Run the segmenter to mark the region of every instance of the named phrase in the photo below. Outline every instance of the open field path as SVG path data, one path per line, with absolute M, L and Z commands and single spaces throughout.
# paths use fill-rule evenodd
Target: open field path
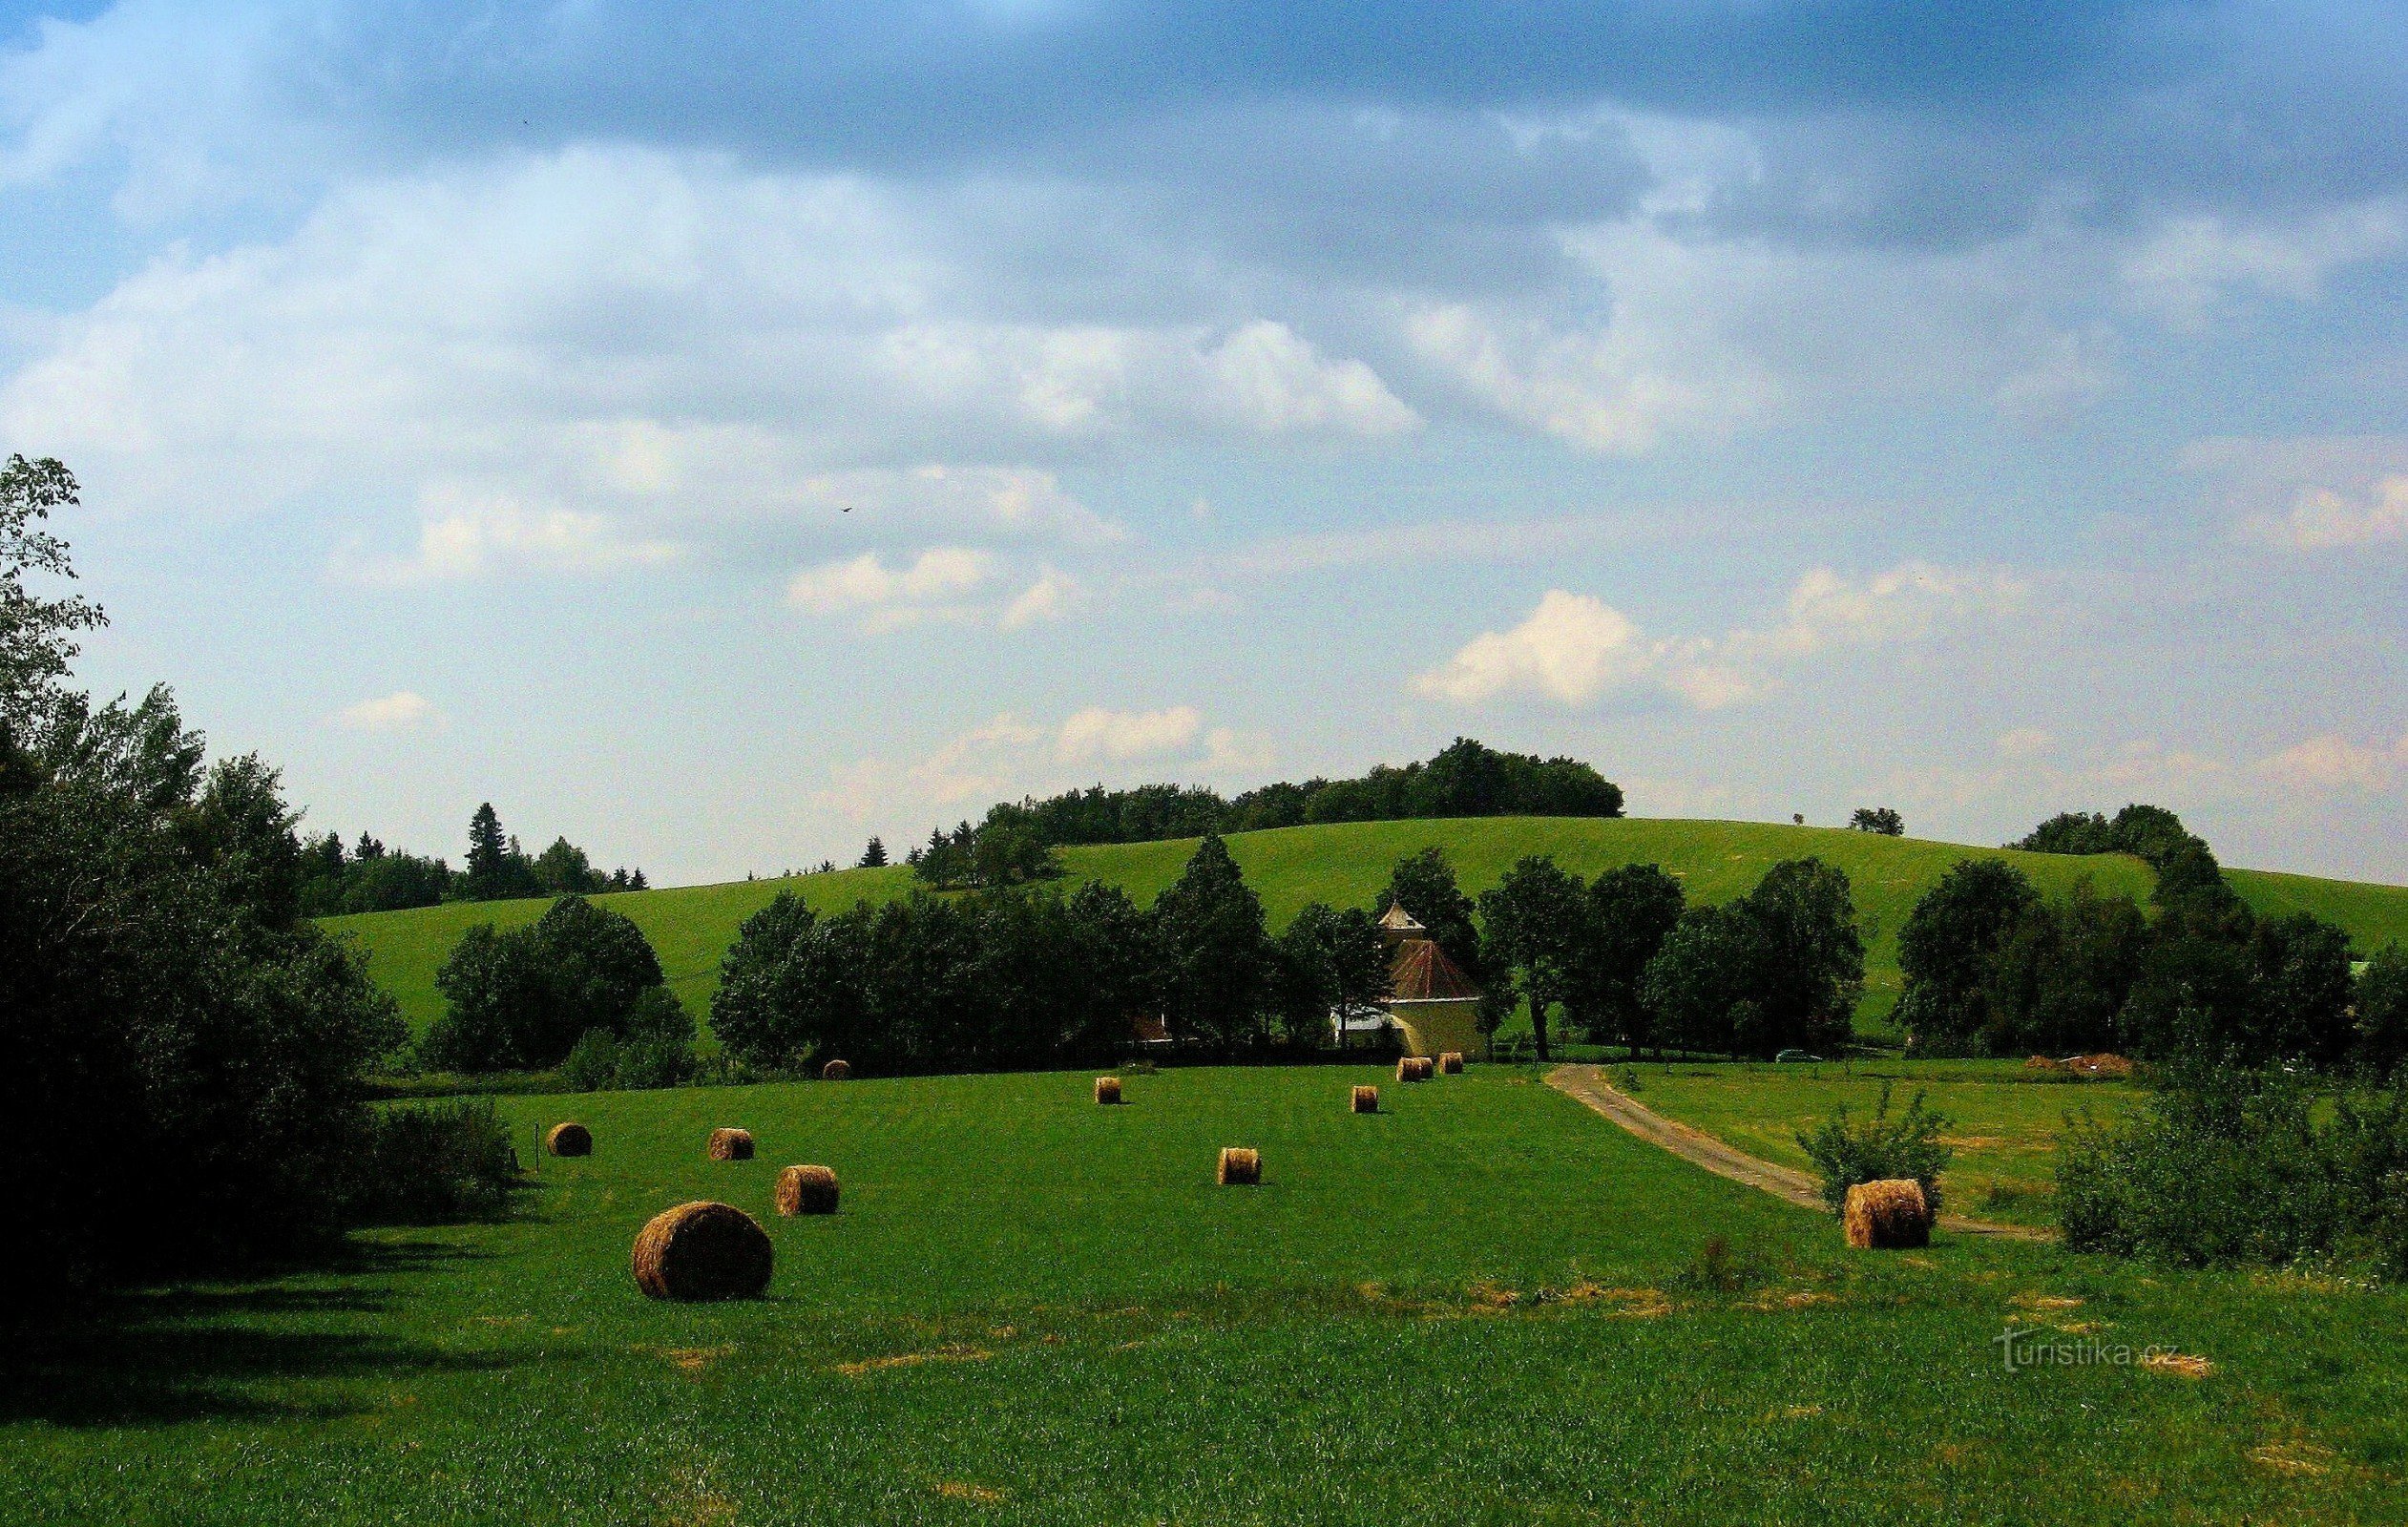
M 1546 1077 L 1548 1084 L 1597 1112 L 1632 1134 L 1707 1170 L 1822 1214 L 1827 1211 L 1815 1180 L 1804 1173 L 1749 1156 L 1701 1131 L 1657 1114 L 1609 1084 L 1601 1066 L 1567 1064 L 1556 1067 Z M 2053 1239 L 2047 1231 L 1942 1214 L 1937 1227 L 1958 1234 L 1997 1236 L 2032 1242 Z

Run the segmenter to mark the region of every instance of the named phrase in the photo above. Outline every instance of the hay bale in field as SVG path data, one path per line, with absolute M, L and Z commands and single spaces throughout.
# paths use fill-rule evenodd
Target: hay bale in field
M 556 1157 L 584 1157 L 592 1154 L 593 1139 L 590 1130 L 582 1124 L 575 1121 L 566 1121 L 555 1125 L 546 1135 L 545 1144 L 548 1154 Z
M 840 1058 L 835 1058 L 826 1062 L 821 1071 L 821 1079 L 830 1081 L 839 1081 L 851 1078 L 852 1070 L 849 1063 Z
M 1119 1077 L 1096 1077 L 1094 1083 L 1094 1098 L 1098 1105 L 1117 1105 L 1122 1103 L 1121 1084 Z
M 2127 1058 L 2114 1053 L 2102 1053 L 2077 1056 L 2068 1063 L 2070 1069 L 2085 1077 L 2129 1077 L 2133 1072 L 2133 1063 Z
M 630 1267 L 639 1286 L 651 1298 L 694 1301 L 757 1297 L 766 1289 L 773 1269 L 774 1250 L 766 1232 L 751 1217 L 729 1204 L 705 1201 L 685 1203 L 657 1216 L 643 1226 L 634 1244 Z
M 1372 1085 L 1354 1085 L 1351 1090 L 1351 1110 L 1356 1114 L 1375 1114 L 1378 1110 L 1378 1088 Z
M 1401 1083 L 1418 1082 L 1430 1079 L 1434 1073 L 1434 1063 L 1428 1056 L 1405 1056 L 1398 1059 L 1395 1079 Z
M 741 1128 L 720 1128 L 712 1131 L 706 1143 L 706 1155 L 713 1161 L 729 1161 L 751 1160 L 755 1152 L 754 1140 L 748 1131 Z
M 2028 1072 L 2041 1073 L 2059 1073 L 2069 1069 L 2065 1063 L 2044 1056 L 2033 1055 L 2025 1061 L 2022 1069 Z
M 1928 1245 L 1933 1216 L 1921 1185 L 1913 1180 L 1881 1180 L 1850 1186 L 1844 1203 L 1843 1221 L 1848 1244 L 1856 1248 L 1882 1249 L 1919 1247 Z
M 1260 1152 L 1252 1148 L 1225 1147 L 1220 1153 L 1217 1175 L 1218 1185 L 1259 1185 L 1261 1179 Z
M 1440 1054 L 1437 1063 L 1437 1069 L 1440 1074 L 1450 1076 L 1458 1076 L 1462 1074 L 1464 1065 L 1464 1057 L 1461 1053 L 1449 1052 Z
M 774 1201 L 777 1211 L 784 1216 L 834 1213 L 838 1206 L 840 1194 L 838 1180 L 830 1167 L 815 1164 L 789 1165 L 781 1172 L 775 1185 Z

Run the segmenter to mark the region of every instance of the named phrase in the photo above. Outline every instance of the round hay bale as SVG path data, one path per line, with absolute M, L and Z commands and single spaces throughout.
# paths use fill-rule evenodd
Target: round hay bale
M 835 1213 L 839 1203 L 839 1182 L 833 1171 L 825 1165 L 802 1164 L 784 1168 L 776 1182 L 774 1199 L 777 1212 L 784 1216 Z
M 1458 1076 L 1462 1074 L 1464 1066 L 1464 1057 L 1461 1053 L 1447 1052 L 1438 1056 L 1437 1069 L 1440 1074 L 1448 1076 Z
M 1252 1148 L 1225 1147 L 1220 1153 L 1217 1175 L 1218 1185 L 1259 1185 L 1261 1179 L 1260 1152 Z
M 1933 1217 L 1922 1187 L 1914 1180 L 1881 1180 L 1850 1186 L 1844 1203 L 1843 1223 L 1849 1245 L 1865 1249 L 1913 1248 L 1927 1245 Z
M 853 1072 L 849 1063 L 840 1058 L 836 1058 L 827 1061 L 821 1071 L 821 1079 L 830 1081 L 840 1081 L 849 1079 Z
M 774 1248 L 764 1229 L 748 1215 L 729 1204 L 696 1201 L 667 1210 L 647 1223 L 635 1240 L 630 1266 L 639 1286 L 651 1298 L 694 1301 L 757 1297 L 766 1289 L 773 1269 Z
M 712 1161 L 728 1161 L 751 1160 L 755 1153 L 754 1140 L 748 1131 L 741 1128 L 719 1128 L 712 1131 L 706 1144 L 706 1154 Z
M 1120 1078 L 1108 1076 L 1096 1077 L 1094 1083 L 1094 1093 L 1095 1102 L 1099 1105 L 1118 1105 L 1123 1102 Z
M 1405 1056 L 1398 1059 L 1395 1079 L 1401 1083 L 1420 1082 L 1430 1079 L 1434 1072 L 1434 1064 L 1429 1056 Z
M 1356 1085 L 1351 1088 L 1351 1109 L 1353 1114 L 1375 1114 L 1378 1110 L 1378 1088 L 1372 1085 Z
M 546 1135 L 545 1144 L 548 1154 L 556 1157 L 586 1157 L 592 1154 L 593 1140 L 590 1130 L 582 1124 L 575 1121 L 566 1121 L 555 1125 Z

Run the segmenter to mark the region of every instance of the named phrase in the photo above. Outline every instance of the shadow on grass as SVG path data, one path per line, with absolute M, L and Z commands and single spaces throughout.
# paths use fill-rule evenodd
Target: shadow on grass
M 364 1412 L 373 1401 L 340 1390 L 342 1381 L 494 1370 L 512 1362 L 502 1355 L 455 1353 L 368 1326 L 393 1303 L 386 1279 L 479 1256 L 457 1245 L 354 1245 L 308 1269 L 311 1277 L 334 1273 L 341 1281 L 328 1287 L 287 1283 L 202 1285 L 113 1295 L 71 1310 L 19 1316 L 0 1328 L 0 1425 L 31 1420 L 67 1427 L 166 1425 L 189 1421 L 328 1419 Z

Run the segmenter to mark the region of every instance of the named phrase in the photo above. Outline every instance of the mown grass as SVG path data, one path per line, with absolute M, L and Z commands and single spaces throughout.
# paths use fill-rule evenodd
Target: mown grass
M 1625 863 L 1655 861 L 1682 878 L 1693 899 L 1716 904 L 1745 893 L 1776 862 L 1813 853 L 1848 870 L 1868 935 L 1869 991 L 1859 1026 L 1876 1026 L 1896 999 L 1896 933 L 1917 899 L 1952 866 L 1975 854 L 1998 854 L 2019 865 L 2047 894 L 2062 895 L 2085 875 L 2103 891 L 2146 897 L 2154 881 L 2146 867 L 2130 858 L 2036 855 L 1827 828 L 1711 821 L 1501 818 L 1311 826 L 1238 835 L 1229 846 L 1277 928 L 1310 901 L 1368 906 L 1398 859 L 1428 846 L 1443 847 L 1473 895 L 1492 886 L 1524 854 L 1546 853 L 1584 876 Z M 909 869 L 893 868 L 621 894 L 601 899 L 633 918 L 655 944 L 672 989 L 701 1020 L 717 984 L 719 961 L 743 919 L 787 888 L 823 911 L 905 895 L 913 884 Z M 443 907 L 326 920 L 326 927 L 357 937 L 371 955 L 371 971 L 421 1030 L 443 1011 L 434 973 L 465 930 L 480 921 L 513 927 L 538 917 L 548 902 L 529 901 Z M 2408 935 L 2408 888 L 2361 885 L 2252 871 L 2232 871 L 2235 888 L 2261 910 L 2313 910 L 2346 928 L 2365 952 Z M 1189 841 L 1065 849 L 1066 888 L 1090 879 L 1117 883 L 1145 904 L 1176 879 L 1195 845 Z
M 1241 1522 L 2398 1520 L 2408 1452 L 2408 1307 L 2398 1294 L 2302 1280 L 2154 1275 L 2050 1249 L 1940 1238 L 1927 1254 L 1851 1255 L 1829 1221 L 1686 1167 L 1508 1067 L 1384 1094 L 1381 1116 L 1345 1112 L 1351 1069 L 1170 1072 L 1130 1080 L 1127 1108 L 1094 1108 L 1082 1074 L 502 1100 L 521 1138 L 571 1112 L 596 1128 L 593 1159 L 546 1161 L 518 1221 L 369 1237 L 360 1265 L 264 1283 L 157 1290 L 94 1320 L 16 1336 L 0 1354 L 0 1520 L 38 1522 Z M 798 1159 L 832 1163 L 846 1182 L 840 1215 L 769 1223 L 780 1263 L 769 1299 L 717 1307 L 649 1305 L 626 1276 L 628 1240 L 652 1211 L 703 1194 L 763 1211 L 776 1167 Z M 2007 1371 L 1993 1342 L 2006 1323 L 2206 1356 L 2204 1378 L 2111 1364 Z M 1213 1149 L 1241 1141 L 1265 1150 L 1263 1188 L 1212 1188 Z M 702 1132 L 720 1122 L 750 1126 L 763 1147 L 754 1163 L 704 1162 Z M 1709 1238 L 1729 1245 L 1737 1276 L 1691 1277 Z
M 1807 1171 L 1813 1168 L 1796 1140 L 1846 1104 L 1858 1117 L 1871 1115 L 1888 1084 L 1894 1112 L 1905 1109 L 1917 1091 L 1952 1122 L 1943 1139 L 1956 1149 L 1953 1165 L 1940 1181 L 1950 1212 L 2036 1227 L 2054 1224 L 2054 1169 L 2065 1118 L 2085 1111 L 2104 1122 L 2122 1117 L 2138 1094 L 2128 1083 L 2105 1080 L 2073 1082 L 2027 1074 L 2020 1061 L 1884 1061 L 1850 1065 L 1642 1064 L 1610 1067 L 1609 1077 L 1653 1111 L 1693 1126 L 1758 1158 Z

